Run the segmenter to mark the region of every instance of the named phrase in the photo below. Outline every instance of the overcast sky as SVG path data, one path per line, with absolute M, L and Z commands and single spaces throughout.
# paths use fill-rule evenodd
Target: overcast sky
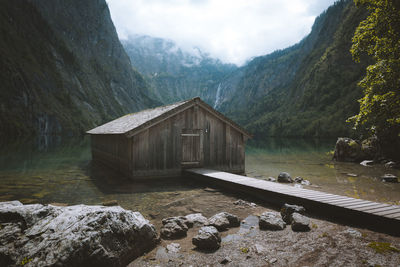
M 240 65 L 251 57 L 267 54 L 275 50 L 285 48 L 298 42 L 310 32 L 312 24 L 318 15 L 335 2 L 335 0 L 107 0 L 111 13 L 112 18 L 120 38 L 125 39 L 130 34 L 141 34 L 173 40 L 180 46 L 185 49 L 196 47 L 223 61 Z

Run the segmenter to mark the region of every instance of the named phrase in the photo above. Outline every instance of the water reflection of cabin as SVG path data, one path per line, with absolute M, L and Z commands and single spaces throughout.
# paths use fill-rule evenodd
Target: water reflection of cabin
M 94 161 L 100 162 L 132 178 L 171 176 L 179 176 L 183 168 L 201 167 L 236 173 L 245 173 L 245 142 L 251 136 L 248 132 L 232 121 L 205 103 L 199 97 L 188 100 L 169 105 L 146 110 L 124 116 L 88 131 L 91 136 L 92 157 Z

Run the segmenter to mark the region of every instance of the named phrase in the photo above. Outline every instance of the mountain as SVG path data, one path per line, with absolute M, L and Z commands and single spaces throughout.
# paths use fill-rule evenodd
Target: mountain
M 315 21 L 310 34 L 297 44 L 293 46 L 268 55 L 255 58 L 242 68 L 239 73 L 231 75 L 221 83 L 227 93 L 227 97 L 223 99 L 220 110 L 240 123 L 257 136 L 328 136 L 351 135 L 350 126 L 345 122 L 348 117 L 358 113 L 359 105 L 357 101 L 363 93 L 356 83 L 365 75 L 366 64 L 357 64 L 353 62 L 350 52 L 351 41 L 355 28 L 366 15 L 366 11 L 360 8 L 356 8 L 352 0 L 338 1 L 319 16 Z
M 214 59 L 197 48 L 186 51 L 176 45 L 173 41 L 154 37 L 139 35 L 132 35 L 126 40 L 121 40 L 124 47 L 131 60 L 132 66 L 145 76 L 147 81 L 151 86 L 153 95 L 160 101 L 164 103 L 168 103 L 199 96 L 210 105 L 214 106 L 216 102 L 218 88 L 221 81 L 228 75 L 237 69 L 235 65 L 223 63 L 217 59 Z
M 119 41 L 105 0 L 70 1 L 54 0 L 50 1 L 32 0 L 16 0 L 14 1 L 0 1 L 0 31 L 3 35 L 0 39 L 0 122 L 1 126 L 0 135 L 7 136 L 45 134 L 72 134 L 81 133 L 101 123 L 121 115 L 155 105 L 159 103 L 149 97 L 149 89 L 143 77 L 131 67 L 130 61 Z

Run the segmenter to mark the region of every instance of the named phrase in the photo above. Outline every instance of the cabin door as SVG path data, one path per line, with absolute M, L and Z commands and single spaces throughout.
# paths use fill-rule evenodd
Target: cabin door
M 182 160 L 181 162 L 182 168 L 202 167 L 203 163 L 203 139 L 202 130 L 198 129 L 182 129 L 181 137 L 182 151 Z

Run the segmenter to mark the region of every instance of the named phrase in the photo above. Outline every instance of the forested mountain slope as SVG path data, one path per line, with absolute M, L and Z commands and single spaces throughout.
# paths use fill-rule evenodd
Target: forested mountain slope
M 129 59 L 119 41 L 105 0 L 70 1 L 54 0 L 50 1 L 32 0 L 18 0 L 14 1 L 0 1 L 0 122 L 1 126 L 0 135 L 82 133 L 94 126 L 128 112 L 136 111 L 153 105 L 157 103 L 148 97 L 148 89 L 142 76 L 131 68 Z
M 165 39 L 139 35 L 134 35 L 125 40 L 121 41 L 131 60 L 132 64 L 139 72 L 145 76 L 152 89 L 153 94 L 164 103 L 170 103 L 199 96 L 211 106 L 215 106 L 219 84 L 228 75 L 238 68 L 234 65 L 230 64 L 224 64 L 219 60 L 211 58 L 206 54 L 202 53 L 200 49 L 194 48 L 190 51 L 186 51 L 177 46 L 174 42 Z
M 345 122 L 347 118 L 357 113 L 359 106 L 357 101 L 361 96 L 361 89 L 356 85 L 365 72 L 366 63 L 362 64 L 354 63 L 350 53 L 351 41 L 355 28 L 366 15 L 365 10 L 356 8 L 352 0 L 346 0 L 337 2 L 318 17 L 313 25 L 311 33 L 299 43 L 293 46 L 253 60 L 242 70 L 244 72 L 235 87 L 229 88 L 232 95 L 221 105 L 221 111 L 235 119 L 257 136 L 271 135 L 276 136 L 334 136 L 350 134 L 350 125 Z M 230 82 L 229 78 L 221 84 Z

